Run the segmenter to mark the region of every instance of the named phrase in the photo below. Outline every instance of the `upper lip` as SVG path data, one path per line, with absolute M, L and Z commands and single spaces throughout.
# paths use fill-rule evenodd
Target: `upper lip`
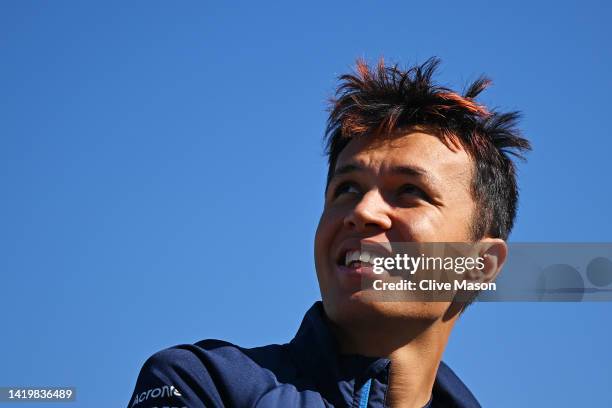
M 348 251 L 355 250 L 366 250 L 371 253 L 375 253 L 387 257 L 392 257 L 393 255 L 390 244 L 389 242 L 380 242 L 369 240 L 349 239 L 342 242 L 342 243 L 336 252 L 335 257 L 336 264 L 344 264 L 345 256 Z

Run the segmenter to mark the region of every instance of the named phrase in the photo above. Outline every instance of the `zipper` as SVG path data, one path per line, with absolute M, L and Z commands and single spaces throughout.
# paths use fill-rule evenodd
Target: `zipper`
M 362 387 L 361 391 L 360 395 L 361 393 L 359 404 L 359 408 L 366 408 L 368 404 L 369 395 L 370 393 L 371 383 L 372 379 L 368 379 Z

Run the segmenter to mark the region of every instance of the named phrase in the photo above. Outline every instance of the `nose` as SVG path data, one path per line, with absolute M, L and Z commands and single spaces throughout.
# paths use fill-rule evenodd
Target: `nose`
M 379 229 L 386 230 L 390 229 L 392 223 L 388 213 L 389 206 L 377 190 L 370 190 L 364 194 L 356 205 L 346 216 L 344 220 L 344 225 L 351 229 L 359 231 L 375 230 Z

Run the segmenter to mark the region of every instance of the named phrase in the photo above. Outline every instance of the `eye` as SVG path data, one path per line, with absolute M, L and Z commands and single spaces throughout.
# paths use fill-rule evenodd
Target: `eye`
M 360 194 L 360 191 L 358 187 L 355 183 L 351 182 L 343 182 L 336 187 L 333 193 L 333 198 L 336 198 L 344 194 Z
M 407 184 L 402 186 L 399 190 L 398 194 L 401 196 L 415 197 L 420 198 L 424 200 L 429 201 L 429 197 L 428 196 L 423 190 L 416 186 L 412 184 Z

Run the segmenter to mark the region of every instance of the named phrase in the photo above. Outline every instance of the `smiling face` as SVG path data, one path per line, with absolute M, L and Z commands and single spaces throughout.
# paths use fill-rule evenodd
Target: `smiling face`
M 451 150 L 436 136 L 418 130 L 414 130 L 392 138 L 371 141 L 364 138 L 352 139 L 338 157 L 327 190 L 324 209 L 315 236 L 315 263 L 325 311 L 330 319 L 339 324 L 367 324 L 367 319 L 380 317 L 434 319 L 443 315 L 449 304 L 442 302 L 374 302 L 363 296 L 359 279 L 344 264 L 346 252 L 360 249 L 363 243 L 416 242 L 471 242 L 471 230 L 474 202 L 471 191 L 474 162 L 462 148 Z

